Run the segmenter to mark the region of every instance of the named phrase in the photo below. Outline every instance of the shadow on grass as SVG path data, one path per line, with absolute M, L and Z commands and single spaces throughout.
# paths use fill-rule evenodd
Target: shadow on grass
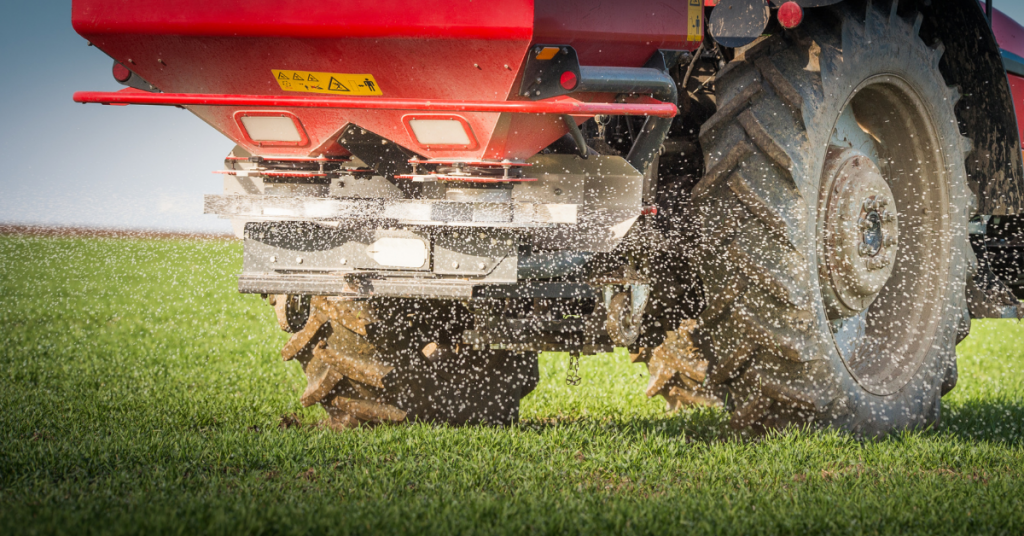
M 992 442 L 1015 446 L 1024 445 L 1024 402 L 1017 400 L 970 400 L 965 402 L 947 405 L 943 405 L 942 419 L 937 431 L 971 442 Z
M 520 430 L 542 434 L 556 432 L 560 430 L 591 430 L 605 434 L 611 433 L 617 435 L 647 438 L 660 438 L 681 440 L 691 443 L 716 443 L 739 437 L 737 433 L 728 426 L 729 414 L 723 410 L 710 408 L 690 408 L 656 417 L 605 417 L 601 418 L 563 415 L 544 418 L 522 419 L 516 427 Z
M 779 434 L 800 433 L 831 433 L 835 431 L 811 427 L 792 428 L 764 433 L 755 433 L 749 430 L 735 430 L 729 426 L 729 415 L 725 410 L 705 408 L 690 408 L 660 417 L 604 418 L 564 416 L 524 419 L 517 425 L 518 429 L 542 434 L 554 432 L 560 429 L 573 430 L 592 430 L 596 432 L 647 438 L 662 438 L 682 440 L 691 443 L 713 444 L 728 441 L 744 441 L 757 442 Z M 916 430 L 898 431 L 876 440 L 884 441 L 893 440 L 898 441 L 907 434 L 918 434 L 924 436 L 948 436 L 970 443 L 994 443 L 1010 446 L 1024 446 L 1024 402 L 1013 400 L 984 401 L 973 400 L 952 405 L 944 404 L 940 425 Z

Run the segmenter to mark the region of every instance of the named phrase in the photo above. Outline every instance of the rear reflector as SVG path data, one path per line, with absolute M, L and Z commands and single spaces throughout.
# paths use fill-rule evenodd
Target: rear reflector
M 535 59 L 540 60 L 549 60 L 555 57 L 556 54 L 560 51 L 560 47 L 544 47 L 537 52 Z
M 411 238 L 381 238 L 368 246 L 366 252 L 375 262 L 383 266 L 407 268 L 421 268 L 427 260 L 427 250 L 425 242 L 419 239 Z
M 115 62 L 112 69 L 112 73 L 115 80 L 121 83 L 127 82 L 131 77 L 131 71 L 119 63 Z
M 572 90 L 576 88 L 578 81 L 576 74 L 572 71 L 566 71 L 561 74 L 560 79 L 560 85 L 566 90 Z
M 463 118 L 456 116 L 406 116 L 404 120 L 412 135 L 421 146 L 437 148 L 453 148 L 472 149 L 476 147 L 477 143 L 469 125 Z
M 777 14 L 777 18 L 782 26 L 787 29 L 791 29 L 795 28 L 801 24 L 803 17 L 803 10 L 797 2 L 792 1 L 788 1 L 781 6 Z

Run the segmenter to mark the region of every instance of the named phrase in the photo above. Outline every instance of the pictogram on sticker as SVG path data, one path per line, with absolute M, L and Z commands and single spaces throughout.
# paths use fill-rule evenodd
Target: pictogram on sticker
M 372 75 L 368 74 L 353 74 L 271 69 L 273 74 L 282 90 L 286 91 L 319 93 L 352 96 L 382 96 L 383 92 Z
M 704 0 L 689 0 L 688 5 L 688 18 L 687 41 L 702 41 L 704 36 L 703 24 Z
M 351 90 L 346 86 L 332 76 L 328 84 L 328 90 L 331 92 L 350 92 Z

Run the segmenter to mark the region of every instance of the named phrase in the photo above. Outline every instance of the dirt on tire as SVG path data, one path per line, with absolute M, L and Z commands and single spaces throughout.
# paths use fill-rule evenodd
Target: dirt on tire
M 520 400 L 537 386 L 538 374 L 536 354 L 518 354 L 501 350 L 475 350 L 453 342 L 456 330 L 465 324 L 459 311 L 451 304 L 397 300 L 344 300 L 318 296 L 310 299 L 308 320 L 302 328 L 294 333 L 282 351 L 283 359 L 301 362 L 308 384 L 300 399 L 305 407 L 320 403 L 329 415 L 328 425 L 337 430 L 361 425 L 421 421 L 462 425 L 471 424 L 509 425 L 518 420 Z

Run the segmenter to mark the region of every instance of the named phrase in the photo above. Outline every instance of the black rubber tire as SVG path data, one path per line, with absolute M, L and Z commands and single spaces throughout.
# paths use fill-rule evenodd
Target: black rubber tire
M 854 10 L 849 1 L 838 8 L 811 11 L 800 30 L 765 39 L 744 52 L 722 70 L 716 80 L 718 111 L 700 130 L 707 173 L 691 192 L 701 231 L 700 249 L 694 260 L 699 269 L 708 305 L 700 316 L 695 339 L 710 363 L 706 385 L 726 400 L 735 428 L 759 430 L 796 425 L 832 426 L 868 436 L 937 424 L 943 384 L 955 383 L 955 344 L 964 334 L 966 269 L 972 258 L 965 227 L 976 202 L 968 188 L 963 164 L 971 143 L 958 132 L 954 109 L 959 91 L 946 86 L 938 67 L 943 48 L 928 46 L 919 38 L 920 16 L 906 20 L 898 16 L 896 4 L 882 12 L 877 6 Z M 939 320 L 926 354 L 902 386 L 891 392 L 869 391 L 848 368 L 833 340 L 819 284 L 817 230 L 819 187 L 830 137 L 840 113 L 861 83 L 883 73 L 899 77 L 917 92 L 927 109 L 940 143 L 950 204 L 951 247 L 939 273 L 945 280 Z
M 282 351 L 285 360 L 295 359 L 302 364 L 309 384 L 302 396 L 303 406 L 320 403 L 328 413 L 330 426 L 337 429 L 388 422 L 421 421 L 458 425 L 471 424 L 510 425 L 518 420 L 520 400 L 534 389 L 539 379 L 536 353 L 516 354 L 506 351 L 475 351 L 455 343 L 458 328 L 467 322 L 455 303 L 406 300 L 337 300 L 315 296 L 311 301 L 309 318 L 304 328 L 293 335 Z

